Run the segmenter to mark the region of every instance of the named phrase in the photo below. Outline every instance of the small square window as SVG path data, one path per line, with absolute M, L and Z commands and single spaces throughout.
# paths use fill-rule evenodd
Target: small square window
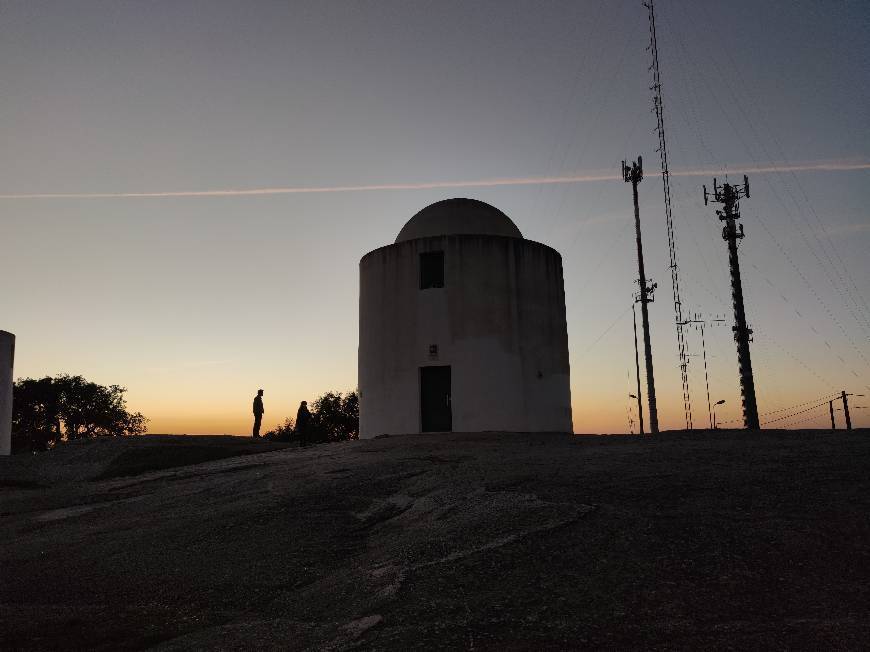
M 436 288 L 440 288 L 444 287 L 444 252 L 442 251 L 420 253 L 420 289 Z

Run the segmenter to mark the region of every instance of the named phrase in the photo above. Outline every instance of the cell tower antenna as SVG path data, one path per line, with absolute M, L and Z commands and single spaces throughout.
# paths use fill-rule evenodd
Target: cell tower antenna
M 654 0 L 648 0 L 642 4 L 648 9 L 649 18 L 650 43 L 648 48 L 651 52 L 652 62 L 649 69 L 653 76 L 653 83 L 650 88 L 653 92 L 653 101 L 657 124 L 656 129 L 659 143 L 657 151 L 660 155 L 661 173 L 663 184 L 666 222 L 669 251 L 669 265 L 671 273 L 676 330 L 683 392 L 684 410 L 686 429 L 693 429 L 692 410 L 688 374 L 688 360 L 680 292 L 679 271 L 676 248 L 669 177 L 669 167 L 663 115 L 662 86 L 657 46 L 656 23 Z
M 628 165 L 623 160 L 622 167 L 624 181 L 632 184 L 638 266 L 638 280 L 639 290 L 636 299 L 641 305 L 647 385 L 647 392 L 650 426 L 651 434 L 658 434 L 659 430 L 651 344 L 650 329 L 648 311 L 648 304 L 653 301 L 654 291 L 658 285 L 647 280 L 645 272 L 639 211 L 638 185 L 643 179 L 642 159 L 639 155 L 636 161 Z
M 760 428 L 754 380 L 749 345 L 752 340 L 752 331 L 747 325 L 738 255 L 738 242 L 744 238 L 743 224 L 736 224 L 740 217 L 739 204 L 740 198 L 749 197 L 749 179 L 744 175 L 744 182 L 742 187 L 727 183 L 720 185 L 714 178 L 712 194 L 704 187 L 703 193 L 705 205 L 710 201 L 721 204 L 724 209 L 715 211 L 724 225 L 722 235 L 728 246 L 734 316 L 734 338 L 737 345 L 738 363 L 744 421 L 745 428 L 756 430 Z

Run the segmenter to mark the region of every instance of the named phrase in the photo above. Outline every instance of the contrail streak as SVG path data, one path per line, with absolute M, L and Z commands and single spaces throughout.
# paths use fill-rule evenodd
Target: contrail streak
M 602 171 L 576 175 L 487 179 L 432 182 L 329 186 L 258 188 L 250 189 L 223 189 L 196 191 L 180 191 L 76 193 L 40 193 L 0 194 L 0 200 L 65 199 L 187 198 L 208 197 L 234 197 L 272 195 L 335 193 L 432 189 L 564 184 L 622 180 L 622 176 L 611 171 Z M 870 169 L 870 162 L 813 162 L 793 165 L 729 166 L 732 170 L 739 170 L 739 174 L 748 173 L 762 174 L 769 173 L 815 171 L 849 171 Z M 673 171 L 670 176 L 679 177 L 711 176 L 724 174 L 722 169 L 687 169 Z

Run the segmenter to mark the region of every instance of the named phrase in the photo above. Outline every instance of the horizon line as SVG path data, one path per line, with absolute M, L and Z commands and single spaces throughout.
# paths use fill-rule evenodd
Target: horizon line
M 575 175 L 484 179 L 475 180 L 357 185 L 257 188 L 249 189 L 220 189 L 193 191 L 104 192 L 92 193 L 30 193 L 0 194 L 0 200 L 59 199 L 168 198 L 226 197 L 293 194 L 306 194 L 414 190 L 448 188 L 486 187 L 583 183 L 601 181 L 622 181 L 623 176 L 609 171 L 599 171 Z M 732 168 L 740 170 L 739 174 L 750 173 L 760 174 L 789 172 L 870 170 L 870 162 L 830 161 L 818 161 L 806 163 L 783 165 L 751 165 Z M 684 169 L 670 172 L 670 177 L 685 177 L 727 175 L 728 171 L 707 169 Z

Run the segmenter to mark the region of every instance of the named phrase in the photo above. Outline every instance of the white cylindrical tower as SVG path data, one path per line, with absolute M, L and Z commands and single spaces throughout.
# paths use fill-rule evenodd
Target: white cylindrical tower
M 0 455 L 11 455 L 11 434 L 13 387 L 13 368 L 15 341 L 15 336 L 11 333 L 4 331 L 0 331 Z
M 561 255 L 550 247 L 524 239 L 518 228 L 505 214 L 490 205 L 471 199 L 448 199 L 424 208 L 403 227 L 394 243 L 368 253 L 360 260 L 360 325 L 359 358 L 360 434 L 364 438 L 385 434 L 457 431 L 572 432 L 570 377 L 564 288 Z

